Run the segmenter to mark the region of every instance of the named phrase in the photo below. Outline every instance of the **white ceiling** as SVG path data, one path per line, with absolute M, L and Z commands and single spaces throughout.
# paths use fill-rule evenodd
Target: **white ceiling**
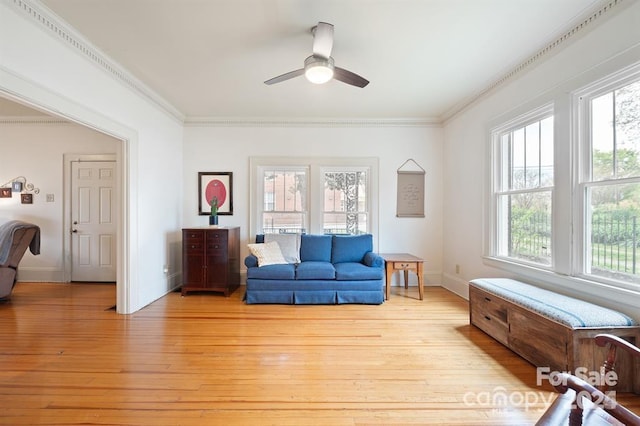
M 442 120 L 450 116 L 509 72 L 575 26 L 581 19 L 603 5 L 603 0 L 217 0 L 40 0 L 43 4 L 76 29 L 101 50 L 171 104 L 187 118 L 274 119 L 349 118 Z M 362 89 L 335 81 L 318 87 L 301 77 L 271 86 L 262 83 L 267 79 L 301 67 L 305 58 L 310 55 L 313 39 L 308 30 L 320 20 L 335 25 L 333 56 L 337 65 L 359 74 L 372 82 Z M 5 110 L 0 102 L 0 115 Z

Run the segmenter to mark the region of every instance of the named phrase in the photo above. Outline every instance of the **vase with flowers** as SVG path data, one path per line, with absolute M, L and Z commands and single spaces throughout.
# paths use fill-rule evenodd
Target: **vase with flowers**
M 212 198 L 209 203 L 211 207 L 211 210 L 209 218 L 209 224 L 212 225 L 218 225 L 218 198 L 215 196 Z

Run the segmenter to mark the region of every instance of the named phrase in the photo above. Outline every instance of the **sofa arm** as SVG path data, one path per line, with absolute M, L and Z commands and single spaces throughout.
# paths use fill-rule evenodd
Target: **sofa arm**
M 256 267 L 258 267 L 258 260 L 256 256 L 252 254 L 250 254 L 245 258 L 244 263 L 247 268 Z
M 371 252 L 367 252 L 364 257 L 363 262 L 366 266 L 373 267 L 384 267 L 384 259 L 380 256 L 375 253 Z

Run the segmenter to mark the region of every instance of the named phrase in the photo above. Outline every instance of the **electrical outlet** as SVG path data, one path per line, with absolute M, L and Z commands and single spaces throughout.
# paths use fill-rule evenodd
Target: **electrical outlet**
M 46 202 L 54 202 L 54 194 L 46 194 Z
M 456 274 L 460 274 L 460 271 L 461 269 L 459 264 L 456 264 L 455 267 L 455 272 Z

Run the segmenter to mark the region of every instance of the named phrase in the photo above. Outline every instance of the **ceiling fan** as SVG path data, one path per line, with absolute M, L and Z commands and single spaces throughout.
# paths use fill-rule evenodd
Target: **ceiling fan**
M 350 85 L 363 88 L 370 82 L 359 75 L 339 67 L 334 66 L 334 60 L 331 56 L 331 52 L 333 45 L 333 39 L 334 25 L 324 22 L 320 22 L 310 30 L 314 38 L 313 47 L 313 54 L 305 59 L 303 68 L 289 72 L 263 82 L 268 85 L 279 83 L 304 74 L 309 81 L 316 84 L 322 84 L 334 79 Z

